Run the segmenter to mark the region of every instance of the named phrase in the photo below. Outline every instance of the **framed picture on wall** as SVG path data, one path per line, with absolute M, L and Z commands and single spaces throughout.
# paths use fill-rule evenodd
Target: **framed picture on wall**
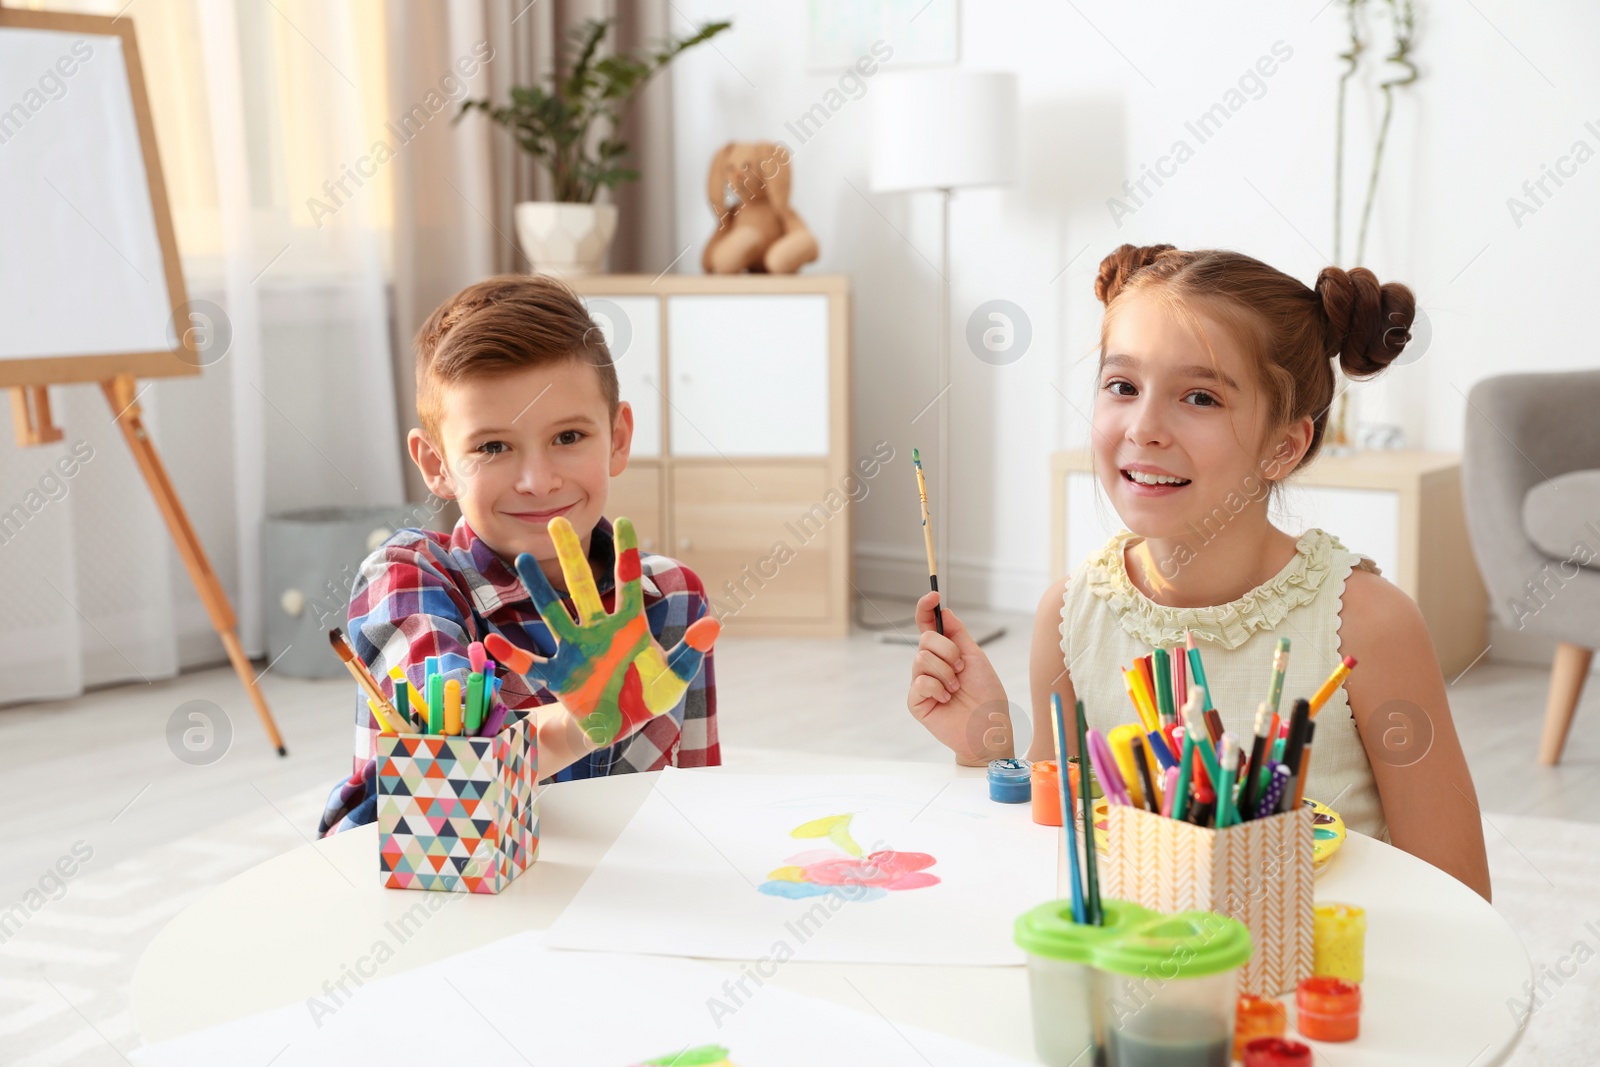
M 808 0 L 807 71 L 832 72 L 855 65 L 861 57 L 876 54 L 874 44 L 890 46 L 895 66 L 954 64 L 959 58 L 958 0 Z

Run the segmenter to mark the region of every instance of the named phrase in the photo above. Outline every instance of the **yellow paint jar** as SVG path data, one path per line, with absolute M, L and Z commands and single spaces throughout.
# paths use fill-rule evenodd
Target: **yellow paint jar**
M 1336 903 L 1319 903 L 1314 906 L 1314 954 L 1313 975 L 1335 977 L 1358 984 L 1363 981 L 1366 920 L 1364 909 L 1356 906 Z

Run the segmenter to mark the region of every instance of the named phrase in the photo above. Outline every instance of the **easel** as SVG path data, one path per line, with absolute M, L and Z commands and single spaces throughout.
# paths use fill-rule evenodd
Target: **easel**
M 48 385 L 98 381 L 154 499 L 232 665 L 250 697 L 270 741 L 282 757 L 286 749 L 238 636 L 236 617 L 143 424 L 136 389 L 136 378 L 200 374 L 201 354 L 188 327 L 187 298 L 131 19 L 30 11 L 0 6 L 0 33 L 11 28 L 57 31 L 88 36 L 120 38 L 128 91 L 141 146 L 152 215 L 164 269 L 166 295 L 177 336 L 177 348 L 87 352 L 82 354 L 0 359 L 0 387 L 10 388 L 17 443 L 24 448 L 63 440 L 63 431 L 52 421 Z M 72 129 L 48 128 L 26 132 L 66 139 Z

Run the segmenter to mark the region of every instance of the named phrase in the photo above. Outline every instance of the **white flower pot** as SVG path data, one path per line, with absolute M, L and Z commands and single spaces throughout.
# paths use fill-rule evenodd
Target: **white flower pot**
M 519 242 L 534 271 L 560 276 L 588 275 L 601 272 L 605 256 L 617 228 L 618 212 L 616 205 L 533 201 L 516 203 L 514 213 Z

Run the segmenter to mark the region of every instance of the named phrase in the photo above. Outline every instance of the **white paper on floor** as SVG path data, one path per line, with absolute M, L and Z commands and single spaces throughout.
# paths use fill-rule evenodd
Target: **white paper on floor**
M 1012 939 L 1012 923 L 1021 912 L 1055 896 L 1058 829 L 1032 823 L 1028 806 L 989 801 L 983 778 L 909 779 L 878 776 L 768 776 L 669 769 L 583 887 L 546 935 L 548 946 L 712 958 L 755 959 L 781 954 L 808 961 L 977 965 L 1021 964 L 1025 958 Z
M 885 1067 L 1021 1067 L 1023 1062 L 938 1034 L 772 986 L 762 986 L 730 1012 L 723 988 L 727 973 L 699 963 L 651 957 L 552 951 L 541 946 L 537 933 L 523 933 L 420 969 L 336 993 L 136 1051 L 135 1061 L 155 1067 L 214 1067 L 218 1064 L 271 1063 L 275 1067 L 384 1063 L 624 1067 L 655 1060 L 723 1067 L 792 1067 L 799 1064 L 872 1064 Z M 722 1046 L 720 1059 L 706 1046 Z

